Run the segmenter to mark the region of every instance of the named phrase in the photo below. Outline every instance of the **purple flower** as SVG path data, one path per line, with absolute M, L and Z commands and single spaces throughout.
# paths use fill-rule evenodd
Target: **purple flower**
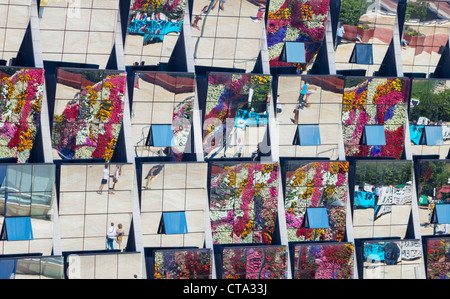
M 370 155 L 376 157 L 381 156 L 382 147 L 378 145 L 377 146 L 373 146 L 370 152 Z
M 384 122 L 385 122 L 393 117 L 395 108 L 395 106 L 391 106 L 385 113 L 384 118 Z

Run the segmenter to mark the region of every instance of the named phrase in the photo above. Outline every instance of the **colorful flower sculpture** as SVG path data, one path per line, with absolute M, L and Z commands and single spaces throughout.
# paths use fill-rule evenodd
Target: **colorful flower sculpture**
M 122 125 L 124 104 L 124 97 L 126 86 L 126 74 L 115 74 L 106 76 L 104 80 L 86 87 L 67 104 L 62 114 L 54 116 L 52 139 L 53 147 L 62 159 L 103 159 L 108 162 L 113 154 Z
M 297 66 L 299 74 L 305 71 L 308 65 L 313 62 L 320 48 L 325 32 L 325 28 L 329 7 L 329 0 L 320 1 L 318 0 L 276 0 L 270 2 L 267 24 L 267 39 L 269 54 L 270 66 L 274 67 L 283 66 Z M 285 42 L 303 42 L 305 45 L 305 63 L 292 63 L 281 60 L 281 55 Z
M 400 159 L 403 152 L 405 136 L 405 126 L 407 118 L 407 106 L 409 91 L 409 79 L 399 78 L 350 78 L 346 80 L 343 98 L 342 119 L 343 133 L 345 152 L 347 156 L 380 157 L 389 157 Z M 385 139 L 385 145 L 369 145 L 361 144 L 361 139 L 366 125 L 380 125 L 384 126 Z
M 214 243 L 218 244 L 239 243 L 260 243 L 271 244 L 277 214 L 279 171 L 279 165 L 276 163 L 257 163 L 223 164 L 214 163 L 211 172 L 210 211 L 213 239 Z
M 130 10 L 131 12 L 130 17 L 131 19 L 127 29 L 129 34 L 144 35 L 144 45 L 150 43 L 161 42 L 164 40 L 164 36 L 170 33 L 174 33 L 179 34 L 183 24 L 184 13 L 186 5 L 186 0 L 136 0 L 131 3 Z
M 349 243 L 343 243 L 331 244 L 296 245 L 294 250 L 295 258 L 295 263 L 294 278 L 299 279 L 349 279 L 353 278 L 354 248 L 353 244 Z
M 207 249 L 191 249 L 187 250 L 173 250 L 155 251 L 154 258 L 154 277 L 157 279 L 204 279 L 211 278 L 211 250 Z
M 230 124 L 226 119 L 231 119 L 233 122 L 239 109 L 249 108 L 253 108 L 255 113 L 261 113 L 267 110 L 267 101 L 270 95 L 272 78 L 271 76 L 263 75 L 237 74 L 211 73 L 208 78 L 208 88 L 206 106 L 204 131 L 203 134 L 203 148 L 206 155 L 227 145 L 231 137 Z M 249 93 L 252 88 L 252 97 L 249 105 Z
M 40 124 L 40 117 L 44 84 L 44 69 L 23 69 L 8 67 L 2 67 L 0 71 L 1 76 L 0 91 L 0 158 L 17 158 L 18 163 L 24 163 L 28 161 L 35 137 Z
M 427 279 L 450 279 L 450 265 L 449 261 L 450 243 L 450 238 L 440 238 L 436 239 L 428 239 L 427 244 Z
M 282 279 L 286 278 L 287 264 L 287 254 L 285 246 L 263 246 L 257 247 L 224 248 L 223 253 L 222 279 Z
M 174 109 L 173 118 L 173 130 L 174 138 L 173 136 L 174 145 L 171 152 L 173 157 L 175 161 L 181 161 L 186 149 L 187 144 L 191 130 L 192 124 L 192 116 L 194 96 L 189 96 L 181 102 L 177 104 Z
M 285 208 L 287 232 L 289 241 L 342 241 L 344 237 L 346 222 L 346 205 L 348 193 L 347 187 L 348 181 L 348 162 L 301 162 L 301 164 L 292 164 L 288 167 L 292 169 L 286 174 L 286 185 Z M 327 211 L 329 226 L 328 228 L 309 228 L 304 226 L 306 209 L 313 207 L 325 207 Z

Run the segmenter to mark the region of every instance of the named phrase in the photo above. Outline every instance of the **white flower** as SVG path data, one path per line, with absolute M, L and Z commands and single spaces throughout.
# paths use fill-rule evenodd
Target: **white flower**
M 335 185 L 337 183 L 338 179 L 338 178 L 337 174 L 333 174 L 329 171 L 326 171 L 322 170 L 323 180 L 327 185 Z

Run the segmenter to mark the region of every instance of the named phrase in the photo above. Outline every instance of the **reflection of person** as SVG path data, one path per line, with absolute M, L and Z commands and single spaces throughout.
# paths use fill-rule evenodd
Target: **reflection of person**
M 145 176 L 146 182 L 145 189 L 147 189 L 151 188 L 152 182 L 153 184 L 153 179 L 159 174 L 163 167 L 163 164 L 159 164 L 159 165 L 152 167 L 149 171 L 146 177 Z
M 219 3 L 219 10 L 224 10 L 224 5 L 226 1 L 227 0 L 213 0 L 214 2 L 211 8 L 212 11 L 215 7 L 217 3 L 218 1 Z
M 226 0 L 219 0 L 219 10 L 224 10 L 224 5 L 226 2 Z
M 259 142 L 257 145 L 257 149 L 252 153 L 251 157 L 252 161 L 258 161 L 259 156 L 260 154 L 260 150 L 259 146 L 260 148 Z
M 104 187 L 107 183 L 108 182 L 109 174 L 108 165 L 105 165 L 105 167 L 103 171 L 103 175 L 100 186 L 99 185 L 99 190 L 97 192 L 98 194 L 102 194 L 102 191 Z
M 112 190 L 115 190 L 115 186 L 118 181 L 119 178 L 122 172 L 122 165 L 116 165 L 116 167 L 113 177 L 113 183 Z
M 198 27 L 198 23 L 201 19 L 202 21 L 202 17 L 208 9 L 208 6 L 204 6 L 200 13 L 201 14 L 196 15 L 194 19 L 194 23 L 193 21 L 192 27 L 194 27 L 196 29 L 200 30 L 199 25 Z
M 265 7 L 261 6 L 258 9 L 256 17 L 249 17 L 254 21 L 252 22 L 260 23 L 265 11 Z
M 125 232 L 123 228 L 122 224 L 118 224 L 118 229 L 116 231 L 117 235 L 116 242 L 118 243 L 118 247 L 119 251 L 121 249 L 122 239 L 125 234 Z
M 337 32 L 337 37 L 335 51 L 341 42 L 343 37 L 343 36 L 345 32 L 343 24 L 341 24 L 338 29 Z
M 299 110 L 309 106 L 307 103 L 308 89 L 308 85 L 305 83 L 302 87 L 302 88 L 298 101 L 296 108 L 294 110 L 294 118 L 293 122 L 297 125 L 298 123 L 298 118 Z
M 406 40 L 402 39 L 401 42 L 402 47 L 405 48 L 406 48 L 408 44 Z
M 110 250 L 114 250 L 114 248 L 113 243 L 117 235 L 117 232 L 114 226 L 114 223 L 111 223 L 111 225 L 108 230 L 107 235 L 107 249 Z

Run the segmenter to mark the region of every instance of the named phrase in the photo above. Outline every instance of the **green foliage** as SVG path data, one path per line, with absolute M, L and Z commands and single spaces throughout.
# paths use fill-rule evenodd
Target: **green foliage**
M 445 161 L 428 161 L 422 165 L 421 173 L 426 173 L 431 170 L 431 175 L 429 179 L 421 185 L 420 195 L 433 196 L 434 190 L 440 187 L 448 184 L 448 180 L 450 176 L 450 164 Z
M 409 161 L 386 161 L 388 162 L 380 161 L 368 161 L 366 162 L 358 162 L 355 171 L 355 184 L 362 186 L 365 184 L 376 186 L 382 185 L 385 186 L 394 185 L 392 186 L 403 185 L 412 180 L 412 163 Z
M 372 4 L 372 2 L 364 0 L 342 0 L 341 3 L 340 13 L 339 18 L 339 22 L 346 25 L 358 26 L 359 22 L 360 16 L 366 12 L 368 6 Z
M 411 98 L 420 100 L 419 105 L 411 109 L 411 119 L 417 119 L 421 116 L 426 117 L 433 122 L 444 121 L 450 121 L 450 89 L 445 89 L 444 91 L 434 92 L 433 91 L 436 85 L 440 83 L 445 83 L 445 80 L 421 80 L 413 82 L 411 94 Z
M 415 2 L 409 1 L 408 2 L 405 15 L 405 21 L 409 21 L 411 19 L 418 19 L 422 22 L 426 20 L 426 17 L 428 13 L 428 8 L 429 4 L 425 1 L 419 1 Z

